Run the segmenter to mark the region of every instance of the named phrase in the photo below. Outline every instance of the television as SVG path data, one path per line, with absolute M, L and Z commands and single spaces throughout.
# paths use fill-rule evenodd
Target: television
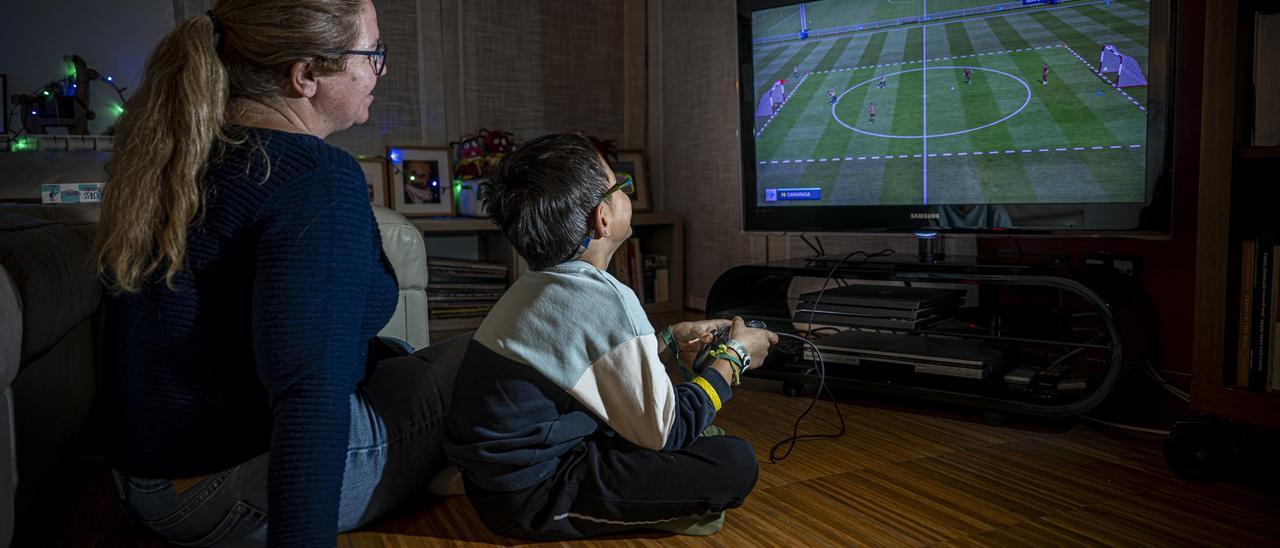
M 801 3 L 784 0 L 738 0 L 738 10 L 744 227 L 747 231 L 1034 233 L 1168 235 L 1171 210 L 1171 99 L 1174 4 L 1171 0 L 825 0 Z

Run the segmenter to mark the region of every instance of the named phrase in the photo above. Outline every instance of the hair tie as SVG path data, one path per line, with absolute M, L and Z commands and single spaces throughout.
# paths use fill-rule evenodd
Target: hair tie
M 213 10 L 209 10 L 205 13 L 209 18 L 212 24 L 214 33 L 220 35 L 222 34 L 221 26 L 219 22 L 215 16 Z
M 213 28 L 213 32 L 216 38 L 215 47 L 215 52 L 220 55 L 223 48 L 223 41 L 224 41 L 221 24 L 215 16 L 213 10 L 209 10 L 205 13 L 209 18 Z

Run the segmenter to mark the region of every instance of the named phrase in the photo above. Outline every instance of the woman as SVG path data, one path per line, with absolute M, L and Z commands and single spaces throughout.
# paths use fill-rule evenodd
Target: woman
M 323 137 L 367 120 L 373 90 L 387 62 L 370 0 L 220 0 L 212 11 L 179 24 L 151 53 L 141 87 L 121 120 L 104 198 L 99 239 L 99 268 L 109 287 L 104 354 L 110 376 L 114 430 L 108 454 L 118 497 L 131 516 L 172 541 L 197 545 L 323 546 L 336 544 L 336 533 L 362 525 L 402 500 L 425 491 L 432 474 L 444 465 L 439 436 L 458 359 L 446 351 L 432 364 L 411 356 L 376 361 L 377 333 L 395 310 L 398 286 L 380 244 L 359 165 L 349 155 L 324 143 Z

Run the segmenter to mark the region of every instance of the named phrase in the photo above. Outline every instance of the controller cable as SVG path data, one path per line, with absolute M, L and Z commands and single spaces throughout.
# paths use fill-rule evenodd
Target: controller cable
M 846 430 L 846 424 L 837 400 L 830 388 L 825 382 L 826 372 L 825 362 L 819 349 L 809 338 L 785 333 L 775 333 L 780 336 L 797 339 L 811 347 L 815 355 L 819 380 L 819 385 L 809 405 L 794 422 L 792 435 L 788 438 L 778 442 L 770 450 L 770 463 L 777 463 L 789 457 L 798 442 L 817 439 L 834 439 L 842 436 Z M 833 434 L 813 434 L 799 435 L 800 424 L 816 405 L 824 389 L 831 399 L 839 421 L 839 430 Z M 854 264 L 861 264 L 873 258 L 895 254 L 892 249 L 885 249 L 869 254 L 863 251 L 854 251 L 845 256 L 831 268 L 810 311 L 807 334 L 811 335 L 814 330 L 813 321 L 827 287 L 834 277 L 838 269 L 855 256 L 862 255 L 862 259 Z M 785 451 L 778 452 L 785 445 Z

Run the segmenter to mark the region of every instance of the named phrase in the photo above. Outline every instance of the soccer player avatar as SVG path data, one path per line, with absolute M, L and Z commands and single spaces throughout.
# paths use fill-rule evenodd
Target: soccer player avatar
M 870 103 L 867 110 L 869 115 L 870 123 L 874 124 L 877 111 L 874 103 Z
M 830 103 L 834 105 L 837 100 L 837 95 L 833 87 L 827 93 Z
M 1042 67 L 1042 85 L 1047 85 L 1048 81 L 1049 73 L 1049 67 L 1046 62 Z
M 884 89 L 887 85 L 887 76 L 883 74 L 882 74 L 879 81 L 877 85 L 878 89 Z
M 972 81 L 973 73 L 973 68 L 965 68 L 963 72 L 966 84 L 971 85 Z

